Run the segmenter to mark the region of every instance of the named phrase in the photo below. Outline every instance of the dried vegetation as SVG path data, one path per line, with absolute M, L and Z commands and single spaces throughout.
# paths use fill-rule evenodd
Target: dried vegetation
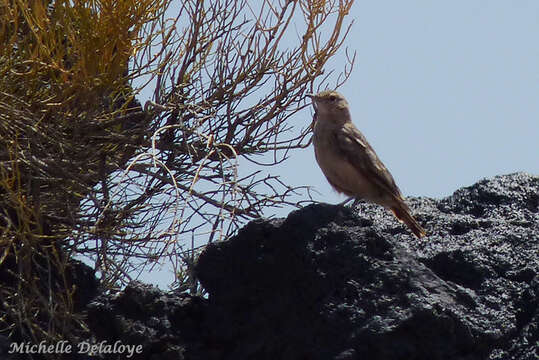
M 284 162 L 290 150 L 308 146 L 310 123 L 299 126 L 292 117 L 305 106 L 304 93 L 328 86 L 337 87 L 347 79 L 354 58 L 347 58 L 345 71 L 333 74 L 325 69 L 326 62 L 336 53 L 350 28 L 344 22 L 353 0 L 309 1 L 186 0 L 48 1 L 0 1 L 0 283 L 0 332 L 35 340 L 84 331 L 84 323 L 76 314 L 75 294 L 80 290 L 72 286 L 72 258 L 89 258 L 101 276 L 102 286 L 109 288 L 127 283 L 133 276 L 149 270 L 158 262 L 172 264 L 181 275 L 181 268 L 193 254 L 188 251 L 198 236 L 208 243 L 232 235 L 240 225 L 273 207 L 301 205 L 289 199 L 302 188 L 293 188 L 263 167 Z M 141 90 L 151 88 L 152 98 L 141 106 L 137 100 Z M 255 170 L 247 173 L 237 166 L 251 161 Z

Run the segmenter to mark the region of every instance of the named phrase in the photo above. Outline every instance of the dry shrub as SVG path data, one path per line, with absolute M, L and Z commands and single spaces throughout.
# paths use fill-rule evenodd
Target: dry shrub
M 1 328 L 35 340 L 83 331 L 85 326 L 74 310 L 77 290 L 72 283 L 70 273 L 74 257 L 87 257 L 101 275 L 102 287 L 120 286 L 161 261 L 173 265 L 180 275 L 182 265 L 190 261 L 198 237 L 205 243 L 226 238 L 247 221 L 274 207 L 299 206 L 290 196 L 308 188 L 291 188 L 276 174 L 261 172 L 261 165 L 271 166 L 285 161 L 290 150 L 307 147 L 311 125 L 298 126 L 291 120 L 305 105 L 305 92 L 328 86 L 337 87 L 348 78 L 354 58 L 348 58 L 342 74 L 325 71 L 326 62 L 337 53 L 350 27 L 343 24 L 353 1 L 258 1 L 236 0 L 203 1 L 139 0 L 103 1 L 2 1 L 0 7 L 0 283 Z M 153 98 L 141 107 L 136 98 L 141 88 L 153 87 Z M 254 171 L 242 174 L 239 164 L 248 161 L 258 165 Z

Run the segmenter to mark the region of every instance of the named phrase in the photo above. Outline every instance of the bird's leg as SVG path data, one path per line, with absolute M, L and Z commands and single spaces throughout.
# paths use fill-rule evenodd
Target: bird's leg
M 346 206 L 346 204 L 355 199 L 354 197 L 350 197 L 348 198 L 342 202 L 337 205 Z M 352 206 L 353 208 L 355 204 L 355 200 L 354 203 Z
M 339 205 L 346 206 L 349 202 L 353 200 L 353 203 L 350 205 L 348 206 L 353 209 L 354 209 L 361 203 L 366 201 L 360 198 L 350 197 L 343 201 L 344 202 L 339 203 Z

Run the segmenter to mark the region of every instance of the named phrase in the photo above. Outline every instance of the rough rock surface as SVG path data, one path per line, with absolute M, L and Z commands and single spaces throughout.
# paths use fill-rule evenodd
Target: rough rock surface
M 384 210 L 375 205 L 361 204 L 358 217 L 351 209 L 329 205 L 312 205 L 290 214 L 286 219 L 254 221 L 241 230 L 235 239 L 209 247 L 200 257 L 197 269 L 200 280 L 209 293 L 208 316 L 208 335 L 221 345 L 223 359 L 538 359 L 539 315 L 538 306 L 539 284 L 539 178 L 523 174 L 514 174 L 481 181 L 442 200 L 422 199 L 410 200 L 411 207 L 430 235 L 418 241 Z
M 209 246 L 200 257 L 195 270 L 208 295 L 199 297 L 173 292 L 164 292 L 148 285 L 134 283 L 119 294 L 101 294 L 88 305 L 88 323 L 96 341 L 107 340 L 109 344 L 119 340 L 124 344 L 143 344 L 143 352 L 130 359 L 248 360 L 363 359 L 530 360 L 539 358 L 539 177 L 518 173 L 481 181 L 441 200 L 422 198 L 408 200 L 414 213 L 430 235 L 418 241 L 385 210 L 377 206 L 364 203 L 354 210 L 340 206 L 315 204 L 293 212 L 285 219 L 259 220 L 249 223 L 233 239 Z M 113 354 L 102 358 L 117 359 Z

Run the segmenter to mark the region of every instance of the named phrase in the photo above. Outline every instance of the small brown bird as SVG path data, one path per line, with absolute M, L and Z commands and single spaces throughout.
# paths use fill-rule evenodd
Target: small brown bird
M 306 94 L 312 98 L 315 111 L 314 134 L 313 141 L 316 160 L 331 186 L 337 191 L 358 199 L 363 199 L 383 206 L 392 211 L 396 218 L 405 223 L 419 239 L 427 234 L 413 216 L 392 176 L 363 135 L 352 123 L 348 104 L 345 98 L 339 93 L 335 91 L 324 91 L 317 94 Z

